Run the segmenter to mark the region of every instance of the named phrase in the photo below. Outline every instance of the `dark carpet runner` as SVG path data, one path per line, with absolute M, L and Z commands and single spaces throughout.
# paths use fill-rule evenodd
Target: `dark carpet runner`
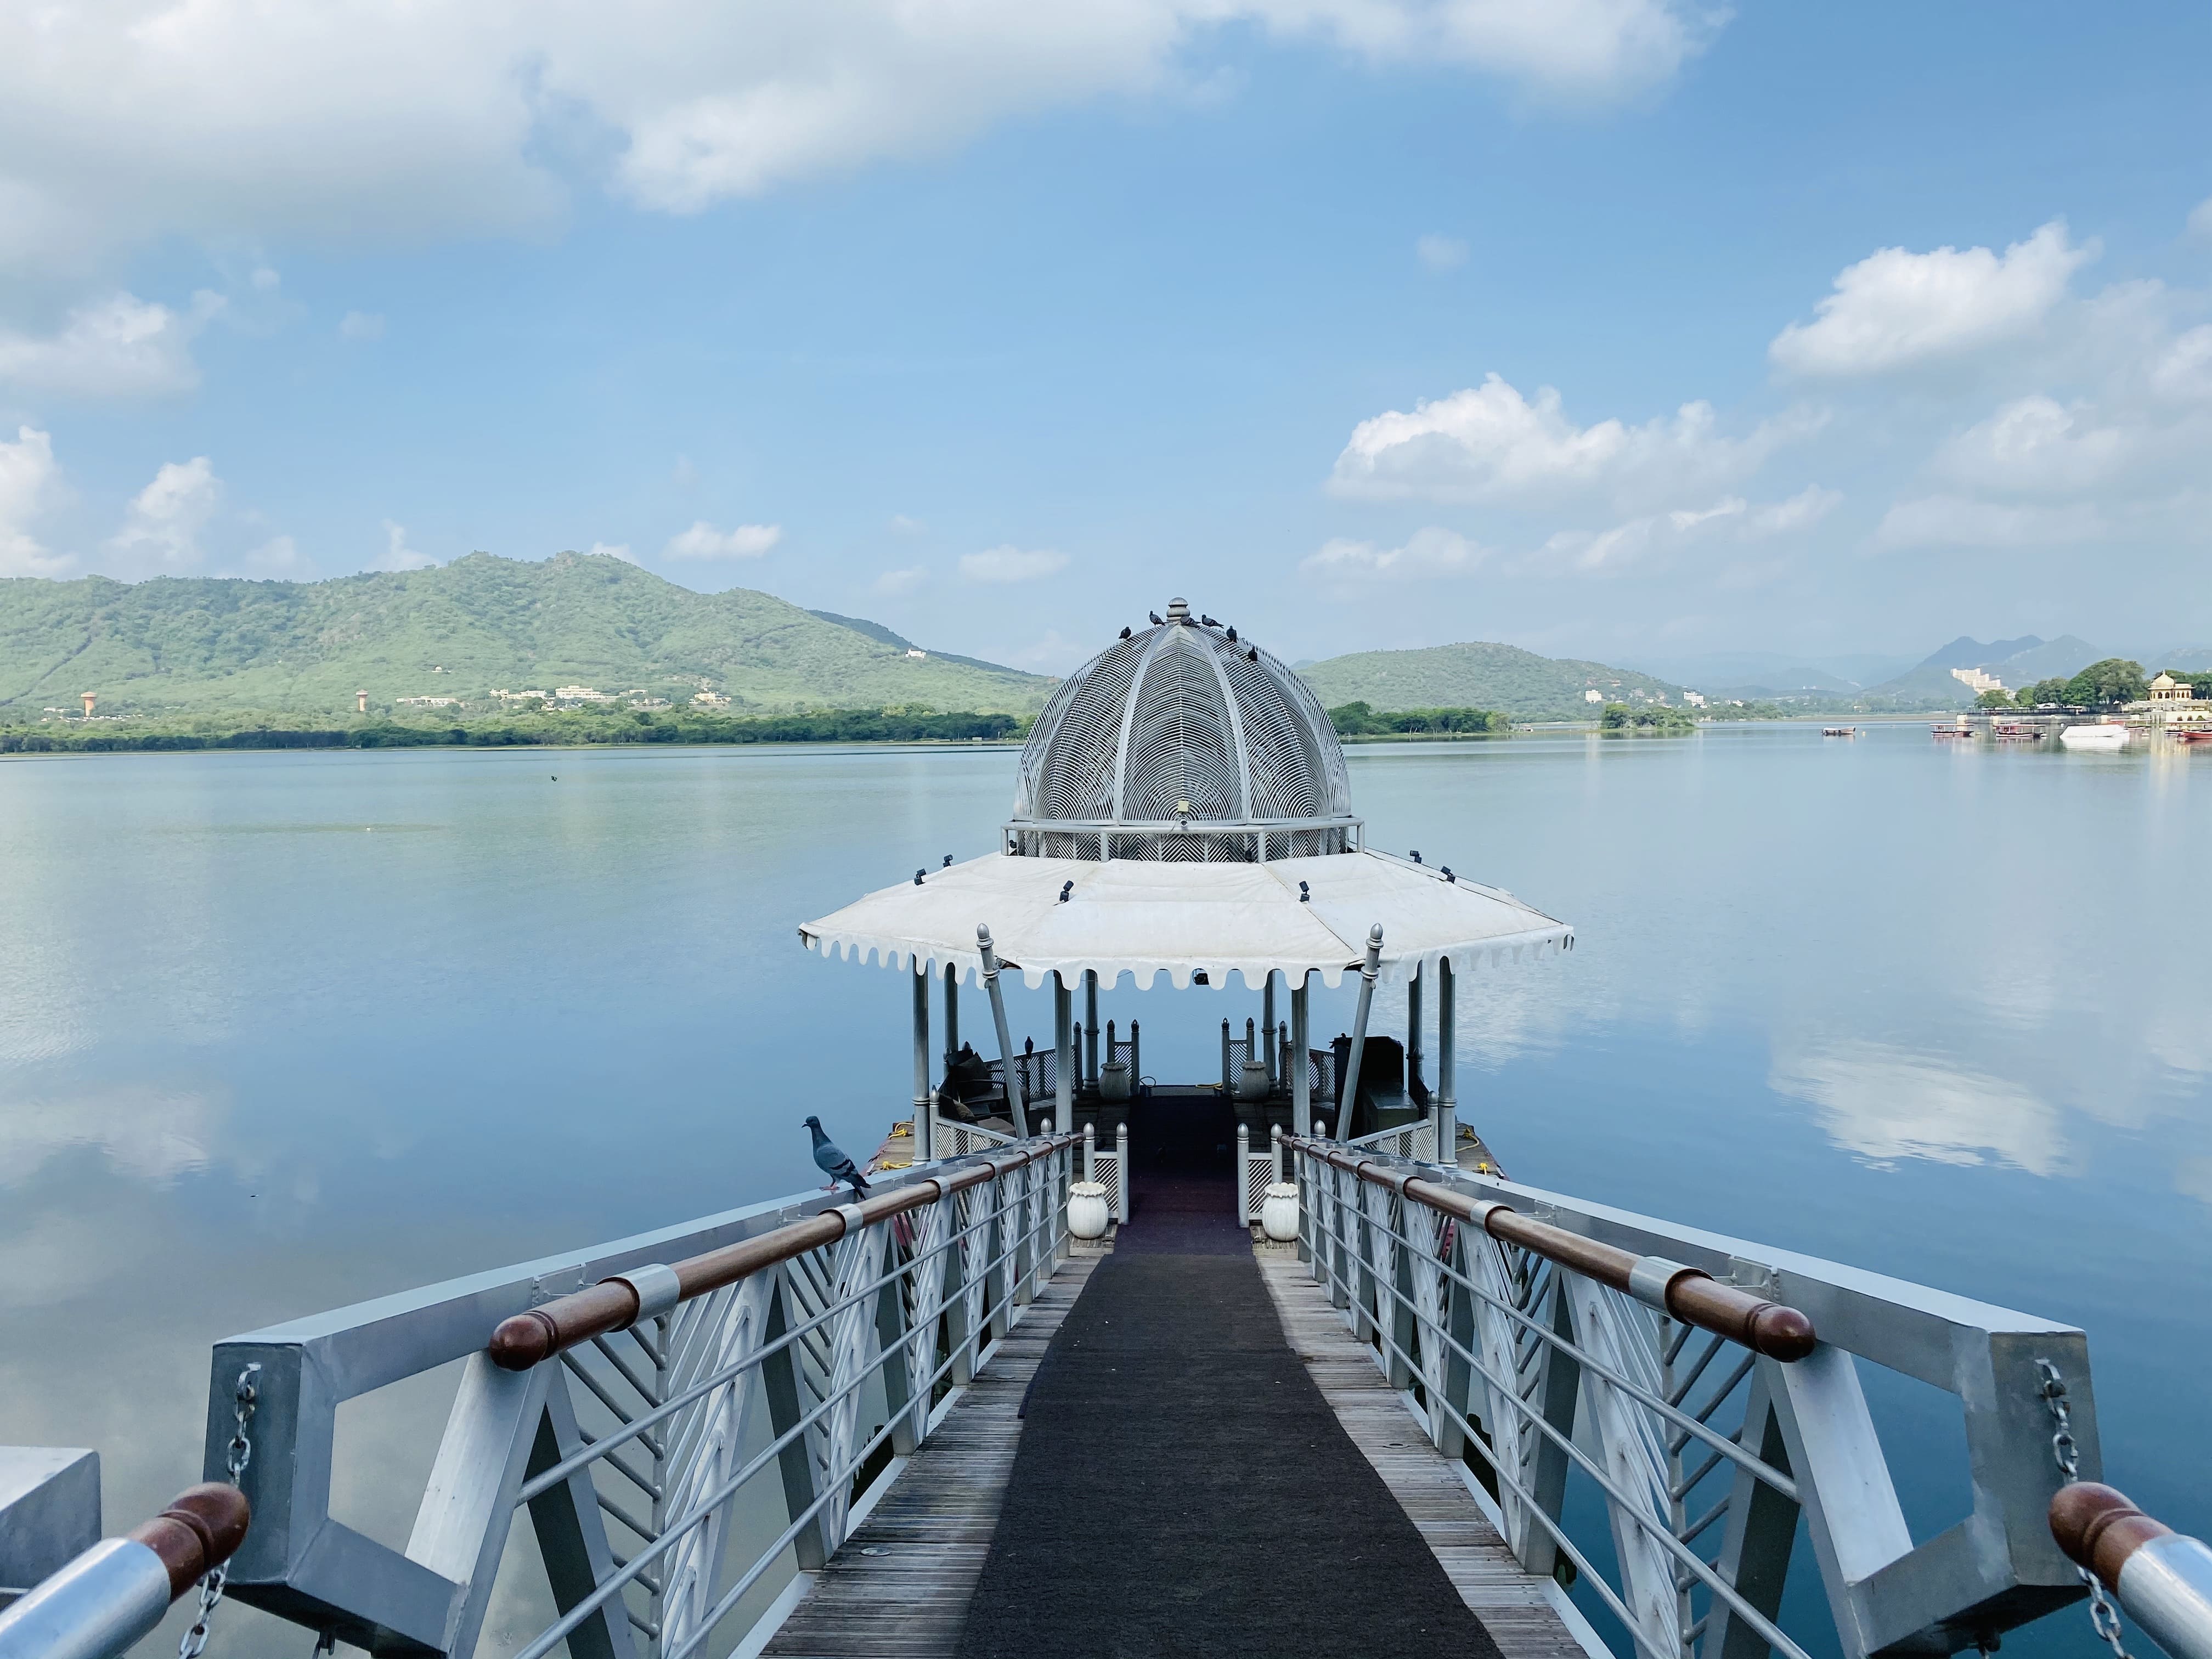
M 1285 1340 L 1224 1181 L 1157 1175 L 1136 1179 L 1130 1220 L 1060 1328 L 1032 1384 L 1005 1503 L 957 1651 L 966 1659 L 1139 1659 L 1139 1656 L 1255 1653 L 1329 1657 L 1422 1649 L 1498 1659 L 1497 1649 L 1378 1475 L 1347 1437 Z

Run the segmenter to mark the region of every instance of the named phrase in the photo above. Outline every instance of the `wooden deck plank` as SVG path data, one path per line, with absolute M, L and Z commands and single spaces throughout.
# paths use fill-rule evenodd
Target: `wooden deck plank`
M 1018 1439 L 1022 1400 L 1047 1346 L 1103 1255 L 1083 1251 L 1064 1262 L 988 1358 L 976 1378 L 859 1528 L 850 1535 L 762 1651 L 765 1659 L 938 1659 L 953 1653 L 994 1532 Z
M 1291 1342 L 1355 1444 L 1382 1478 L 1436 1556 L 1462 1599 L 1488 1629 L 1504 1659 L 1593 1659 L 1559 1613 L 1549 1583 L 1523 1571 L 1476 1501 L 1459 1472 L 1438 1452 L 1382 1374 L 1368 1347 L 1353 1338 L 1343 1316 L 1291 1251 L 1261 1249 L 1261 1273 Z

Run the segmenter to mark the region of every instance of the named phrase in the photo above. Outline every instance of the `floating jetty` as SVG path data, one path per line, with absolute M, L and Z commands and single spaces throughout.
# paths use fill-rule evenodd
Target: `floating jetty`
M 911 1093 L 809 1091 L 788 1112 L 897 1125 L 874 1157 L 867 1191 L 809 1189 L 214 1341 L 201 1485 L 125 1535 L 103 1540 L 93 1454 L 27 1447 L 0 1455 L 0 1582 L 25 1590 L 0 1617 L 0 1659 L 99 1659 L 124 1651 L 198 1584 L 197 1650 L 237 1601 L 299 1626 L 301 1644 L 398 1656 L 700 1659 L 1290 1653 L 1470 1653 L 1504 1659 L 1855 1659 L 1993 1650 L 2007 1632 L 2083 1602 L 2116 1601 L 2171 1655 L 2212 1659 L 2212 1555 L 2096 1483 L 2102 1460 L 2087 1337 L 2069 1325 L 1711 1230 L 1684 1190 L 1656 1185 L 1632 1210 L 1511 1181 L 1455 1102 L 1456 998 L 1487 975 L 1562 969 L 1573 928 L 1435 857 L 1373 848 L 1326 715 L 1281 660 L 1177 601 L 1069 677 L 1027 740 L 1012 813 L 983 855 L 921 868 L 798 930 L 805 948 L 903 977 L 912 1028 Z M 436 1455 L 404 1543 L 368 1537 L 331 1513 L 332 1470 L 352 1400 L 453 1366 L 451 1405 L 420 1404 L 412 1430 Z M 1953 1396 L 1964 1435 L 1910 1455 L 1972 1498 L 1965 1519 L 1915 1541 L 1862 1377 L 1888 1371 Z M 1138 1025 L 1099 1027 L 1097 995 L 1126 977 L 1219 1041 L 1218 1073 L 1156 1078 Z M 1310 1028 L 1314 983 L 1357 991 L 1349 1029 L 1326 1041 Z M 1048 1029 L 1017 1040 L 1010 977 L 1050 998 Z M 1376 991 L 1402 987 L 1405 1026 L 1378 1029 Z M 1784 1601 L 1793 1559 L 1818 1589 Z

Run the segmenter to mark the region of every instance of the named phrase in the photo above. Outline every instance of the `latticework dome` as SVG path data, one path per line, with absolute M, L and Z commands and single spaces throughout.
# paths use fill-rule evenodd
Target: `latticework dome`
M 1319 702 L 1289 666 L 1224 629 L 1199 622 L 1179 599 L 1170 605 L 1167 622 L 1118 641 L 1067 678 L 1037 720 L 1024 751 L 1007 851 L 1030 856 L 1239 862 L 1352 851 L 1359 839 L 1340 743 Z

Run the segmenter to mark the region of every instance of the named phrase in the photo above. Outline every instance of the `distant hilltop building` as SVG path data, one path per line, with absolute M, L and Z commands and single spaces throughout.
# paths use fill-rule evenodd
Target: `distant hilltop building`
M 702 690 L 692 696 L 691 702 L 696 705 L 710 708 L 727 708 L 732 701 L 729 696 L 706 690 Z
M 93 715 L 97 693 L 88 691 L 81 695 L 84 718 L 90 719 Z
M 1602 692 L 1595 688 L 1589 688 L 1583 694 L 1585 702 L 1591 704 L 1600 704 L 1604 700 Z
M 602 692 L 592 687 L 578 685 L 555 688 L 552 696 L 557 701 L 585 702 L 611 702 L 618 701 L 620 694 Z
M 1978 695 L 1988 691 L 2006 690 L 2001 679 L 1987 673 L 1979 667 L 1964 668 L 1954 667 L 1949 670 L 1951 676 Z
M 442 696 L 422 696 L 396 699 L 397 706 L 405 708 L 437 708 L 458 706 L 462 701 L 459 697 Z
M 2189 702 L 2195 701 L 2193 684 L 2175 681 L 2169 673 L 2161 672 L 2148 685 L 2148 701 L 2153 704 L 2164 703 Z
M 1686 705 L 1701 708 L 1707 706 L 1707 699 L 1703 693 L 1686 690 L 1683 694 L 1683 701 Z
M 368 691 L 364 689 L 356 690 L 356 712 L 362 714 L 367 713 Z
M 922 660 L 927 659 L 928 653 L 924 650 L 918 647 L 909 647 L 905 653 L 908 659 Z
M 503 702 L 537 700 L 545 700 L 549 694 L 542 690 L 495 690 L 491 694 L 495 699 Z

